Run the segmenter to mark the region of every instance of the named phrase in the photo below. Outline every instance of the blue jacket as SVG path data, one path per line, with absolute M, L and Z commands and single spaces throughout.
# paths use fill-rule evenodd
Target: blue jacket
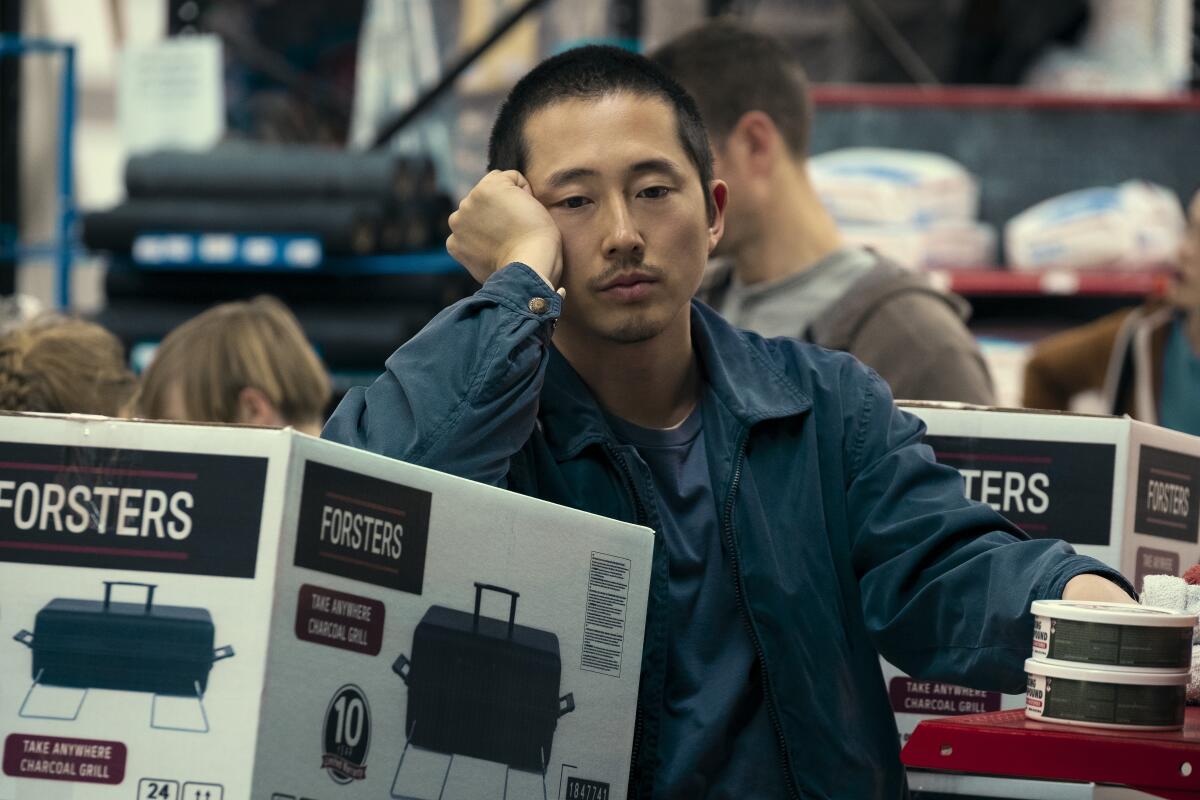
M 770 340 L 736 329 L 698 302 L 691 309 L 694 345 L 715 400 L 702 421 L 725 549 L 737 580 L 736 593 L 762 667 L 766 702 L 779 742 L 779 762 L 797 798 L 897 798 L 906 794 L 895 725 L 876 653 L 915 676 L 1010 692 L 1024 690 L 1022 663 L 1032 644 L 1031 600 L 1058 597 L 1069 578 L 1084 572 L 1118 575 L 1059 541 L 1032 540 L 987 506 L 967 500 L 959 472 L 935 462 L 919 419 L 895 408 L 885 382 L 850 356 L 787 339 Z M 475 295 L 446 309 L 387 361 L 387 371 L 370 387 L 349 393 L 323 431 L 326 438 L 594 513 L 658 528 L 652 480 L 633 450 L 615 440 L 594 397 L 549 340 L 562 303 L 528 267 L 515 263 L 494 274 Z M 650 798 L 665 671 L 666 557 L 660 540 L 654 551 L 630 796 Z

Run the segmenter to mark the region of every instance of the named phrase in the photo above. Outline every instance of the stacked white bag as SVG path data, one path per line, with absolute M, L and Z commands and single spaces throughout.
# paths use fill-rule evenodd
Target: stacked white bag
M 1005 247 L 1009 266 L 1014 269 L 1029 270 L 1052 268 L 1090 269 L 1107 268 L 1156 267 L 1173 262 L 1182 239 L 1186 221 L 1181 201 L 1171 190 L 1145 181 L 1128 181 L 1116 186 L 1084 189 L 1045 200 L 1014 217 L 1005 227 Z
M 809 159 L 809 173 L 815 189 L 849 245 L 870 247 L 905 266 L 915 269 L 990 265 L 995 262 L 996 230 L 978 220 L 979 188 L 977 180 L 957 161 L 936 153 L 884 148 L 847 148 L 818 155 Z

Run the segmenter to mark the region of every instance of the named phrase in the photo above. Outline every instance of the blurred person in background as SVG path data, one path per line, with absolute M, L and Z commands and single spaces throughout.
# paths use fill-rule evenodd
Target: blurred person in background
M 97 414 L 107 416 L 125 416 L 136 389 L 136 379 L 127 366 L 123 347 L 115 336 L 99 325 L 79 319 L 49 315 L 36 318 L 0 336 L 0 410 L 36 412 Z
M 994 388 L 980 349 L 964 324 L 970 308 L 961 298 L 939 292 L 924 278 L 864 248 L 845 246 L 834 221 L 822 204 L 808 177 L 807 160 L 812 111 L 804 69 L 776 39 L 728 18 L 708 22 L 661 47 L 652 57 L 696 99 L 712 142 L 715 176 L 728 184 L 730 197 L 725 234 L 713 255 L 725 258 L 710 270 L 698 296 L 736 325 L 766 336 L 795 336 L 831 349 L 847 351 L 880 373 L 897 398 L 993 404 Z
M 278 427 L 291 426 L 302 432 L 319 435 L 331 394 L 330 377 L 289 309 L 274 297 L 260 296 L 248 301 L 229 302 L 214 307 L 175 328 L 162 342 L 143 377 L 136 410 L 145 418 L 226 423 L 242 423 Z
M 1179 252 L 1178 275 L 1165 298 L 1152 300 L 1141 306 L 1113 313 L 1087 325 L 1049 337 L 1038 344 L 1025 368 L 1024 405 L 1033 408 L 1067 410 L 1076 396 L 1085 392 L 1100 392 L 1106 413 L 1123 415 L 1200 436 L 1200 191 L 1192 197 L 1188 213 L 1188 226 Z

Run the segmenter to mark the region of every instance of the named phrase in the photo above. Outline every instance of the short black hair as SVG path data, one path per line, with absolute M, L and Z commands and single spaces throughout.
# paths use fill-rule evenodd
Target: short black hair
M 529 157 L 524 132 L 525 124 L 534 113 L 556 102 L 571 99 L 597 99 L 624 92 L 661 99 L 674 109 L 680 143 L 699 174 L 710 222 L 716 214 L 710 189 L 713 176 L 712 156 L 702 117 L 695 102 L 678 83 L 644 56 L 611 46 L 590 45 L 569 50 L 545 60 L 518 81 L 500 108 L 490 136 L 488 154 L 488 169 L 525 171 Z
M 718 143 L 723 142 L 744 114 L 753 110 L 763 111 L 773 120 L 793 156 L 799 158 L 808 156 L 812 110 L 807 78 L 799 59 L 776 39 L 743 23 L 725 17 L 711 20 L 669 42 L 652 54 L 652 60 L 687 89 L 697 102 L 710 135 Z

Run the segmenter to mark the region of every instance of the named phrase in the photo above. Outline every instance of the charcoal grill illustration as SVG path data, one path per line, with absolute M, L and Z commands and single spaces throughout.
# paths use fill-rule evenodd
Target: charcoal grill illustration
M 22 629 L 13 638 L 32 649 L 32 683 L 21 705 L 20 717 L 75 721 L 91 688 L 151 693 L 150 726 L 155 729 L 207 733 L 209 726 L 203 701 L 212 664 L 235 654 L 231 645 L 213 649 L 215 630 L 209 611 L 195 607 L 154 605 L 155 584 L 104 580 L 104 600 L 55 598 L 37 613 L 33 632 Z M 39 685 L 83 690 L 74 711 L 66 716 L 26 713 L 31 698 Z M 158 697 L 163 696 L 196 697 L 202 726 L 186 727 L 157 724 Z M 145 603 L 112 601 L 112 591 L 115 586 L 145 588 Z
M 553 632 L 515 624 L 518 592 L 476 581 L 474 613 L 434 605 L 429 608 L 414 631 L 411 659 L 401 654 L 392 666 L 408 687 L 406 742 L 392 785 L 391 796 L 397 800 L 424 800 L 395 793 L 410 748 L 449 755 L 438 796 L 442 800 L 455 754 L 505 764 L 504 797 L 507 797 L 509 770 L 540 774 L 544 799 L 546 795 L 546 773 L 558 719 L 575 709 L 573 694 L 559 695 L 561 672 L 559 641 Z M 510 596 L 508 622 L 481 615 L 481 598 L 485 590 Z

